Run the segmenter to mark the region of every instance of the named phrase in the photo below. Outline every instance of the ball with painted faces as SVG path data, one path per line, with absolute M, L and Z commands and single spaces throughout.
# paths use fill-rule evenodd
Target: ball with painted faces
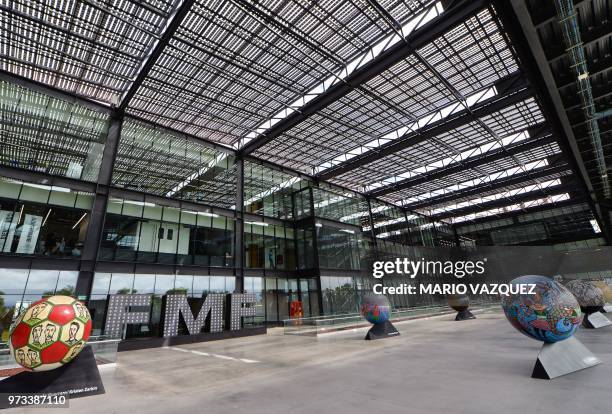
M 73 297 L 58 295 L 45 298 L 33 303 L 19 315 L 10 329 L 9 344 L 10 351 L 12 356 L 18 364 L 33 371 L 48 371 L 59 367 L 68 363 L 76 357 L 83 348 L 90 335 L 92 322 L 90 314 L 86 306 Z

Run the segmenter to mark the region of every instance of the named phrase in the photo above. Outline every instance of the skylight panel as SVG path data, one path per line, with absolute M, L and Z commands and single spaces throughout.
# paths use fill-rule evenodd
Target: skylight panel
M 324 80 L 277 114 L 270 119 L 265 121 L 256 127 L 244 137 L 237 142 L 234 146 L 237 150 L 249 142 L 264 134 L 274 124 L 287 117 L 292 113 L 299 110 L 309 101 L 321 94 L 326 92 L 329 88 L 338 83 L 342 82 L 356 70 L 375 58 L 389 48 L 403 40 L 396 34 L 394 33 L 384 38 L 371 47 L 365 52 L 349 62 L 341 69 Z M 422 25 L 432 20 L 438 16 L 444 11 L 441 2 L 437 2 L 427 10 L 422 12 L 408 21 L 402 28 L 402 35 L 405 37 Z
M 489 195 L 478 197 L 465 201 L 453 203 L 442 207 L 429 209 L 425 212 L 430 215 L 436 215 L 460 209 L 474 206 L 502 199 L 505 199 L 520 195 L 542 190 L 558 186 L 562 183 L 560 179 L 556 179 L 530 185 Z
M 13 0 L 0 7 L 0 69 L 35 80 L 88 98 L 109 105 L 118 104 L 124 91 L 131 85 L 143 61 L 159 38 L 161 29 L 166 26 L 168 14 L 176 1 L 168 2 L 161 8 L 140 5 L 132 1 L 120 0 L 109 2 L 68 0 L 47 2 L 39 1 Z
M 467 221 L 472 221 L 477 219 L 489 217 L 503 214 L 517 211 L 521 211 L 526 209 L 560 202 L 570 200 L 570 196 L 567 192 L 562 194 L 537 199 L 522 203 L 513 204 L 506 206 L 466 215 L 462 216 L 454 217 L 450 219 L 453 224 L 460 223 Z
M 518 142 L 524 141 L 530 138 L 528 130 L 522 132 L 510 135 L 498 140 L 492 141 L 475 148 L 463 151 L 459 153 L 403 173 L 398 175 L 389 177 L 383 180 L 365 186 L 365 191 L 371 191 L 386 186 L 394 184 L 400 181 L 422 175 L 450 165 L 456 164 L 466 160 Z
M 546 158 L 529 163 L 476 178 L 439 189 L 419 194 L 415 196 L 401 200 L 401 205 L 405 206 L 424 201 L 429 199 L 454 193 L 487 183 L 491 183 L 502 178 L 507 178 L 512 176 L 548 166 L 550 164 Z
M 469 108 L 489 98 L 496 96 L 497 90 L 495 86 L 485 89 L 487 90 L 480 91 L 466 98 L 465 102 L 459 101 L 453 103 L 435 112 L 426 115 L 407 126 L 402 127 L 383 136 L 379 139 L 373 140 L 364 145 L 354 149 L 314 168 L 314 173 L 317 174 L 360 155 L 377 149 L 391 141 L 397 140 L 412 132 L 417 132 L 421 129 L 431 124 L 446 118 L 460 110 Z

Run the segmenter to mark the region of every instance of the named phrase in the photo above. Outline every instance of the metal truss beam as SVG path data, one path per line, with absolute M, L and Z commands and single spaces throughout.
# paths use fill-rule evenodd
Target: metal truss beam
M 510 186 L 521 184 L 521 183 L 539 179 L 552 175 L 562 173 L 571 169 L 566 164 L 552 167 L 547 167 L 523 173 L 478 185 L 462 191 L 458 191 L 403 206 L 409 209 L 419 209 L 453 201 L 454 200 L 466 197 L 479 195 L 485 191 L 500 190 Z
M 406 179 L 385 187 L 377 189 L 367 193 L 368 196 L 377 197 L 382 196 L 415 186 L 459 172 L 486 164 L 502 158 L 513 156 L 525 151 L 541 147 L 556 141 L 549 129 L 545 126 L 540 126 L 537 132 L 531 134 L 531 138 L 527 140 L 518 142 L 457 163 L 441 168 L 430 173 L 426 173 L 418 176 Z
M 243 154 L 249 154 L 265 145 L 327 106 L 343 97 L 355 88 L 360 86 L 409 56 L 417 49 L 429 43 L 435 39 L 463 22 L 487 6 L 491 2 L 486 0 L 463 0 L 455 2 L 439 16 L 413 32 L 406 38 L 406 42 L 399 42 L 382 53 L 376 58 L 351 73 L 343 82 L 339 82 L 292 114 L 280 121 L 261 136 L 247 143 L 239 150 Z
M 612 36 L 612 20 L 604 24 L 599 25 L 589 30 L 580 32 L 583 44 L 583 47 L 587 47 Z M 565 46 L 548 52 L 546 56 L 549 62 L 553 63 L 565 57 L 567 53 Z
M 159 57 L 172 38 L 189 11 L 195 3 L 195 0 L 185 0 L 179 7 L 174 14 L 165 30 L 161 36 L 158 42 L 153 48 L 143 64 L 138 74 L 124 95 L 118 108 L 123 112 L 127 107 L 131 100 L 146 78 Z
M 589 70 L 589 75 L 591 78 L 602 73 L 612 70 L 612 55 L 603 58 L 596 61 L 588 61 L 587 63 Z M 564 76 L 559 78 L 557 84 L 559 89 L 564 89 L 577 84 L 576 76 L 570 73 L 566 73 Z
M 438 221 L 454 217 L 458 217 L 477 212 L 484 211 L 520 203 L 532 201 L 540 198 L 574 192 L 577 189 L 575 183 L 568 183 L 553 187 L 536 190 L 531 192 L 488 202 L 479 204 L 475 204 L 469 207 L 454 210 L 437 214 L 431 216 L 431 218 Z
M 609 87 L 603 86 L 597 86 L 592 89 L 593 98 L 595 102 L 596 106 L 596 110 L 600 111 L 607 107 L 605 100 L 602 105 L 601 101 L 612 96 L 612 92 Z M 566 111 L 571 112 L 578 111 L 582 111 L 583 105 L 577 95 L 570 100 L 566 100 Z
M 501 94 L 486 100 L 468 110 L 463 110 L 447 118 L 438 121 L 419 129 L 400 138 L 389 142 L 377 148 L 352 158 L 316 175 L 319 179 L 326 180 L 338 176 L 355 169 L 423 142 L 445 133 L 473 122 L 475 119 L 489 115 L 510 106 L 521 102 L 533 96 L 525 80 L 519 74 L 504 80 L 500 85 L 506 85 L 505 90 L 501 90 Z

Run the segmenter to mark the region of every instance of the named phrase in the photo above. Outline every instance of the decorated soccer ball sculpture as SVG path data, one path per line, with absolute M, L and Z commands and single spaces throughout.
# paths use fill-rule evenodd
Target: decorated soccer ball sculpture
M 385 322 L 390 319 L 391 307 L 389 300 L 383 295 L 377 295 L 372 293 L 364 296 L 361 307 L 361 315 L 369 322 L 373 324 L 380 324 Z
M 597 281 L 593 282 L 593 284 L 602 290 L 605 302 L 612 302 L 612 288 L 604 281 Z
M 451 295 L 447 295 L 447 302 L 449 306 L 453 309 L 458 312 L 463 312 L 468 309 L 470 305 L 470 301 L 469 296 L 465 295 L 457 294 L 453 294 Z
M 578 301 L 566 287 L 555 281 L 544 276 L 531 275 L 518 277 L 509 283 L 514 284 L 535 284 L 535 294 L 513 294 L 502 297 L 502 305 L 505 315 L 514 328 L 527 336 L 540 341 L 552 343 L 571 338 L 582 321 L 583 317 Z
M 580 306 L 583 313 L 589 315 L 603 309 L 605 304 L 604 295 L 601 289 L 591 282 L 589 281 L 576 279 L 568 282 L 566 286 L 576 298 Z
M 10 329 L 9 345 L 11 354 L 18 364 L 34 371 L 45 371 L 54 369 L 66 364 L 75 358 L 85 345 L 91 331 L 91 317 L 88 310 L 81 302 L 72 297 L 59 295 L 45 298 L 30 305 L 25 311 L 20 314 Z

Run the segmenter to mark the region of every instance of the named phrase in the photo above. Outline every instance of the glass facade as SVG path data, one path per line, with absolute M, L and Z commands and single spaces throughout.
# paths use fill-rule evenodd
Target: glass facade
M 295 245 L 295 232 L 293 228 L 288 225 L 277 225 L 261 222 L 246 222 L 244 229 L 245 261 L 245 267 L 255 269 L 260 268 L 280 270 L 295 270 L 297 266 L 296 264 Z
M 0 81 L 2 152 L 0 162 L 0 259 L 12 259 L 0 272 L 0 289 L 3 326 L 7 326 L 18 308 L 43 296 L 60 293 L 77 295 L 87 302 L 94 318 L 94 334 L 102 334 L 108 294 L 154 294 L 150 323 L 128 327 L 125 338 L 154 336 L 159 333 L 161 297 L 169 293 L 184 293 L 195 306 L 209 293 L 254 292 L 257 298 L 256 315 L 245 320 L 247 325 L 280 324 L 285 319 L 358 312 L 361 294 L 371 288 L 366 277 L 372 260 L 413 255 L 418 247 L 453 245 L 456 238 L 453 228 L 387 202 L 299 174 L 250 157 L 240 158 L 230 149 L 126 115 L 116 125 L 107 113 L 45 95 Z M 107 160 L 104 149 L 113 124 L 118 126 L 116 154 Z M 466 229 L 457 238 L 467 242 L 477 229 Z M 395 305 L 403 307 L 416 305 L 401 297 Z M 237 211 L 237 198 L 242 194 L 243 211 Z
M 258 300 L 257 304 L 258 310 L 257 318 L 272 324 L 276 323 L 281 324 L 283 320 L 294 318 L 319 316 L 317 283 L 315 279 L 272 277 L 259 278 L 255 277 L 247 277 L 245 280 L 245 291 L 256 293 Z
M 45 256 L 57 258 L 79 258 L 83 252 L 89 216 L 93 200 L 93 194 L 75 191 L 65 188 L 28 183 L 6 178 L 0 176 L 0 250 L 3 254 Z
M 351 228 L 338 227 L 318 222 L 314 225 L 316 227 L 319 268 L 327 269 L 360 270 L 362 267 L 361 259 L 365 256 L 366 248 L 359 227 Z
M 99 254 L 101 260 L 192 265 L 212 267 L 234 267 L 234 220 L 209 211 L 210 210 L 196 211 L 191 209 L 157 205 L 153 202 L 111 198 L 108 203 L 107 211 Z
M 298 176 L 281 171 L 256 162 L 244 160 L 244 206 L 246 212 L 259 215 L 281 219 L 289 219 L 293 218 L 293 213 L 292 194 L 297 190 L 308 187 L 309 183 Z

